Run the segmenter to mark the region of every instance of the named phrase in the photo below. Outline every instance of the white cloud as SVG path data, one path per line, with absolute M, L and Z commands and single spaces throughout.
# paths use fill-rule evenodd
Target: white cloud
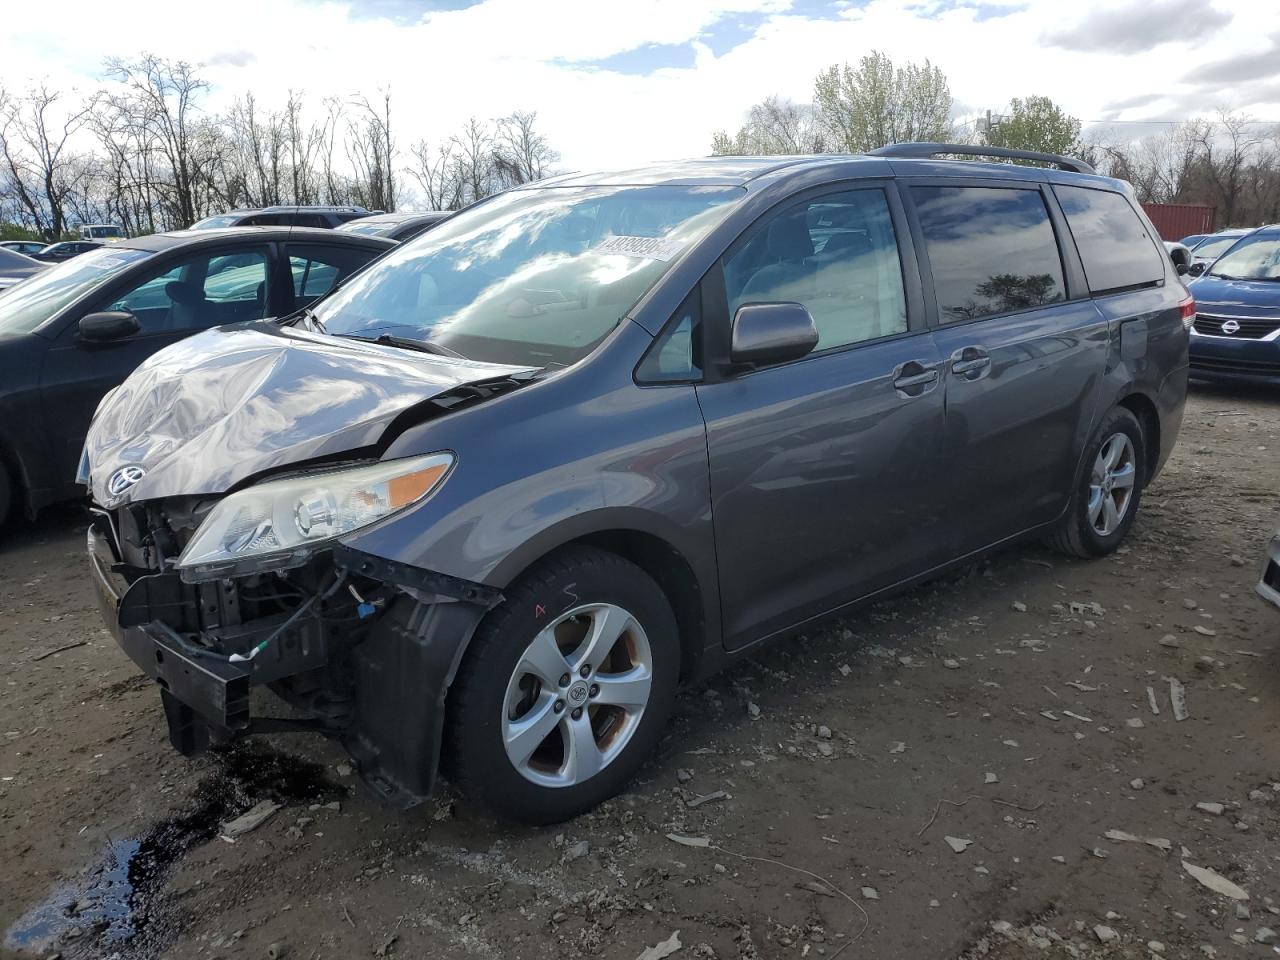
M 250 89 L 263 105 L 282 102 L 290 88 L 305 92 L 317 108 L 321 98 L 390 89 L 400 142 L 447 136 L 469 116 L 489 117 L 531 108 L 569 168 L 618 167 L 648 160 L 706 154 L 713 129 L 736 126 L 748 105 L 772 93 L 808 100 L 817 70 L 879 48 L 898 61 L 928 58 L 944 70 L 959 103 L 998 110 L 1013 96 L 1047 94 L 1083 120 L 1102 117 L 1108 104 L 1128 100 L 1139 104 L 1119 113 L 1125 119 L 1156 117 L 1171 104 L 1195 104 L 1198 87 L 1180 81 L 1197 68 L 1257 48 L 1258 38 L 1280 29 L 1280 5 L 1240 12 L 1214 32 L 1198 30 L 1195 17 L 1184 25 L 1185 41 L 1121 53 L 1053 46 L 1046 38 L 1063 28 L 1061 2 L 1038 0 L 1000 10 L 997 3 L 963 6 L 953 0 L 908 3 L 875 0 L 820 19 L 792 12 L 792 0 L 487 0 L 469 9 L 428 13 L 418 22 L 357 15 L 351 3 L 334 0 L 222 0 L 198 5 L 148 0 L 124 6 L 93 0 L 63 0 L 54 16 L 37 5 L 19 4 L 6 11 L 6 31 L 0 39 L 0 83 L 13 90 L 44 76 L 54 85 L 95 88 L 104 57 L 145 51 L 206 64 L 215 109 Z M 583 63 L 653 44 L 694 43 L 695 65 L 639 76 L 605 71 Z M 1276 96 L 1280 84 L 1260 78 L 1256 85 L 1205 88 L 1217 99 L 1201 104 L 1206 114 L 1219 102 L 1280 119 L 1280 102 L 1253 99 Z M 720 19 L 758 21 L 755 36 L 717 57 L 698 39 Z M 1084 23 L 1116 5 L 1096 0 L 1074 7 L 1072 23 Z M 1165 101 L 1139 102 L 1151 94 L 1168 94 Z

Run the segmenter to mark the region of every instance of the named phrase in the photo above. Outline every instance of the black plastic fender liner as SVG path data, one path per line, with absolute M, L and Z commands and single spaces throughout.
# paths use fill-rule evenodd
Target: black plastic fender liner
M 439 764 L 447 693 L 470 638 L 489 607 L 470 602 L 420 603 L 405 595 L 396 600 L 377 621 L 366 640 L 352 652 L 355 703 L 351 723 L 341 737 L 367 784 L 391 804 L 404 809 L 422 802 L 429 796 Z
M 333 546 L 333 557 L 337 566 L 350 572 L 398 586 L 424 603 L 459 601 L 478 605 L 486 612 L 503 600 L 501 591 L 491 586 L 446 575 L 408 564 L 379 557 L 338 543 Z

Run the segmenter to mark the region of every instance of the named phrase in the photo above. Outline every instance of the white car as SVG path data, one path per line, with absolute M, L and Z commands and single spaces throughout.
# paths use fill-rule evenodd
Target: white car
M 115 242 L 126 239 L 126 233 L 120 226 L 112 224 L 84 224 L 79 227 L 79 235 L 81 240 L 94 240 L 106 242 Z

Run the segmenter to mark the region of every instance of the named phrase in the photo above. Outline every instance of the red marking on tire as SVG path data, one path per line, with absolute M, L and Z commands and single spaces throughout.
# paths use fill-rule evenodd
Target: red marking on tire
M 546 610 L 543 605 L 539 603 L 535 605 L 535 617 L 539 617 L 545 616 Z

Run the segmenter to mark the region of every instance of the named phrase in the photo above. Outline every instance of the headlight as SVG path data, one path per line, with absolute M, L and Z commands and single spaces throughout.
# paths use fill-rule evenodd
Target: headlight
M 265 482 L 230 495 L 218 503 L 201 524 L 178 560 L 178 568 L 219 567 L 252 558 L 278 558 L 282 567 L 305 558 L 314 546 L 377 522 L 424 499 L 443 482 L 455 459 L 451 453 L 437 453 L 426 456 L 396 460 L 363 467 L 311 474 Z

